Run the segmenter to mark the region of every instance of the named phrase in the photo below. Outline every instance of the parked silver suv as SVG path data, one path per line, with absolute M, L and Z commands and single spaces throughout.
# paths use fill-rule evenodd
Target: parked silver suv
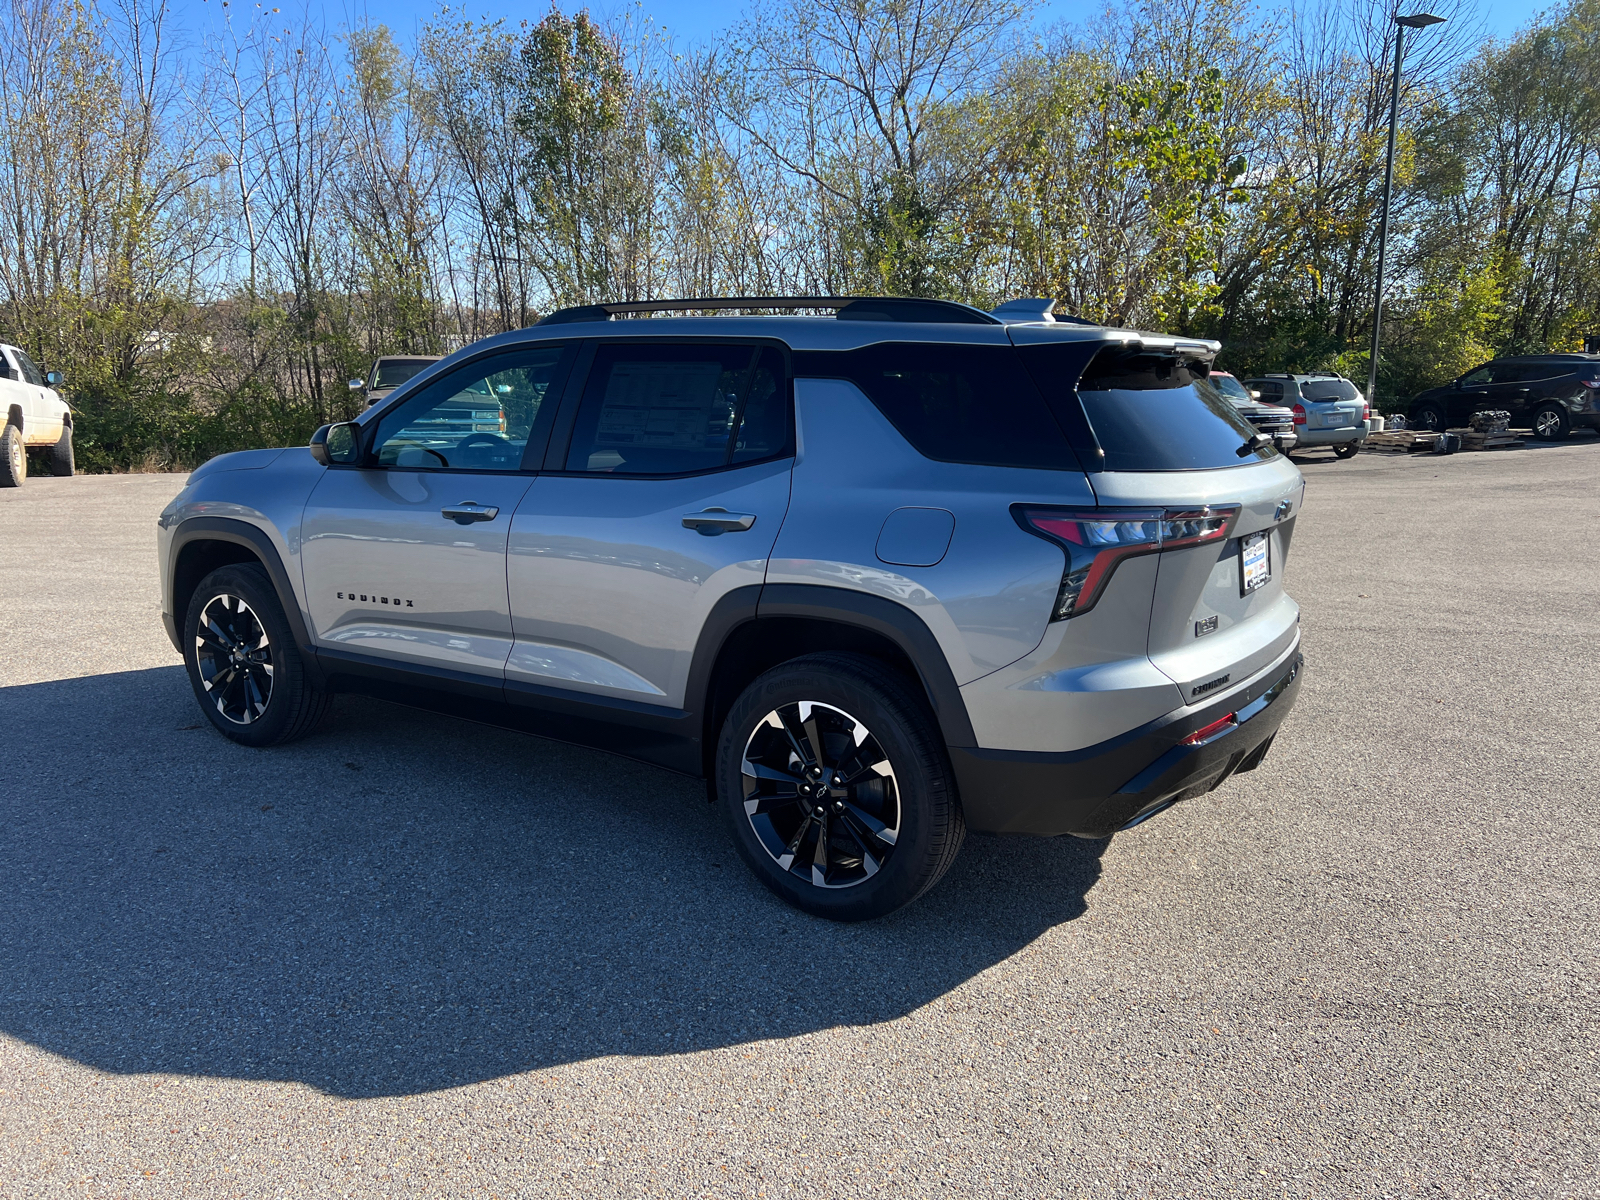
M 813 297 L 602 305 L 554 313 L 535 327 L 486 340 L 432 366 L 354 422 L 319 429 L 309 448 L 227 454 L 198 469 L 159 520 L 164 619 L 207 719 L 228 738 L 258 747 L 310 732 L 336 691 L 359 691 L 598 747 L 709 780 L 743 857 L 769 888 L 800 908 L 837 920 L 876 917 L 914 900 L 946 872 L 967 830 L 1103 838 L 1259 765 L 1296 697 L 1301 660 L 1297 610 L 1282 579 L 1303 487 L 1299 471 L 1203 380 L 1218 344 L 1049 320 L 1047 302 L 986 312 L 947 302 Z M 506 414 L 503 429 L 443 435 L 431 415 L 488 394 Z M 830 316 L 640 316 L 717 309 L 822 311 Z

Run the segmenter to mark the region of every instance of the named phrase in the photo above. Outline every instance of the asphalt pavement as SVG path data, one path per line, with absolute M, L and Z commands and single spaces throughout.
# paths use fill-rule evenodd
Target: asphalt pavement
M 153 522 L 180 476 L 33 478 L 0 503 L 0 1197 L 509 1197 L 1600 1196 L 1600 771 L 1597 767 L 1600 438 L 1554 447 L 1448 457 L 1313 458 L 1286 579 L 1302 608 L 1307 671 L 1299 705 L 1262 768 L 1107 842 L 972 837 L 946 881 L 911 909 L 874 924 L 838 927 L 786 909 L 747 875 L 696 783 L 616 758 L 359 698 L 341 697 L 325 730 L 291 747 L 258 752 L 230 744 L 205 725 L 159 620 Z

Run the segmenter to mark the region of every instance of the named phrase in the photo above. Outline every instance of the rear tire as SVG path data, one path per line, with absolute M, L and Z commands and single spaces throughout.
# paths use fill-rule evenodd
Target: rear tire
M 0 487 L 21 487 L 27 476 L 27 464 L 26 449 L 21 430 L 15 425 L 7 424 L 0 434 Z
M 73 446 L 73 431 L 71 425 L 64 425 L 63 430 L 58 440 L 49 450 L 49 465 L 52 475 L 58 477 L 71 477 L 75 470 L 75 462 Z
M 739 696 L 723 725 L 716 756 L 717 797 L 742 858 L 767 887 L 794 907 L 836 921 L 858 921 L 884 916 L 916 900 L 944 876 L 964 840 L 965 826 L 944 744 L 926 704 L 900 676 L 874 659 L 854 654 L 826 653 L 798 658 L 765 672 Z
M 1566 409 L 1561 405 L 1547 402 L 1539 406 L 1532 414 L 1531 421 L 1533 432 L 1539 440 L 1552 442 L 1566 440 L 1571 430 L 1570 418 Z
M 1447 426 L 1447 417 L 1443 409 L 1431 403 L 1418 406 L 1408 417 L 1409 428 L 1420 431 L 1443 432 Z
M 184 658 L 194 693 L 206 717 L 218 731 L 235 742 L 256 748 L 282 744 L 310 734 L 326 714 L 332 697 L 313 688 L 307 680 L 304 662 L 266 570 L 252 563 L 224 566 L 204 577 L 190 600 L 183 625 Z
M 1344 443 L 1344 444 L 1333 446 L 1333 454 L 1340 459 L 1349 459 L 1354 457 L 1360 451 L 1361 447 L 1359 443 L 1353 442 Z

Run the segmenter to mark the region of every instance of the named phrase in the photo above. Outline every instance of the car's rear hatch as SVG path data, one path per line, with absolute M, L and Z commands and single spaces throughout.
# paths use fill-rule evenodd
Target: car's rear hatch
M 1300 382 L 1301 404 L 1305 411 L 1307 430 L 1341 429 L 1364 425 L 1366 404 L 1360 392 L 1351 381 L 1340 379 L 1310 379 Z
M 1187 705 L 1223 695 L 1284 657 L 1298 637 L 1298 609 L 1283 588 L 1283 570 L 1304 489 L 1301 473 L 1224 398 L 1200 381 L 1217 344 L 1137 335 L 1097 349 L 1083 368 L 1071 417 L 1086 419 L 1095 448 L 1079 454 L 1101 468 L 1087 473 L 1101 511 L 1134 531 L 1158 528 L 1160 544 L 1149 590 L 1147 653 L 1151 662 L 1176 684 Z M 1044 342 L 1047 336 L 1012 329 L 1014 340 Z

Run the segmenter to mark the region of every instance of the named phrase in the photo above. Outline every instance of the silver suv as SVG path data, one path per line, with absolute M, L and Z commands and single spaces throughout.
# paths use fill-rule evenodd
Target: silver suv
M 1303 484 L 1299 471 L 1203 380 L 1218 344 L 1051 320 L 1047 303 L 1004 305 L 997 316 L 951 302 L 802 297 L 602 305 L 556 312 L 532 328 L 488 339 L 435 364 L 354 422 L 319 429 L 310 447 L 223 455 L 196 471 L 159 520 L 164 619 L 206 718 L 235 742 L 266 747 L 312 731 L 336 691 L 362 692 L 597 747 L 708 780 L 743 858 L 769 888 L 798 907 L 835 920 L 877 917 L 916 899 L 946 872 L 967 831 L 1103 838 L 1259 765 L 1296 697 L 1301 660 L 1298 610 L 1282 583 Z M 493 395 L 504 425 L 443 434 L 433 414 Z M 648 316 L 717 309 L 820 311 L 828 316 Z
M 1325 374 L 1269 374 L 1245 381 L 1246 387 L 1259 393 L 1263 402 L 1290 408 L 1297 439 L 1296 450 L 1329 447 L 1337 458 L 1346 459 L 1356 456 L 1367 437 L 1370 417 L 1370 406 L 1354 383 L 1342 376 Z

